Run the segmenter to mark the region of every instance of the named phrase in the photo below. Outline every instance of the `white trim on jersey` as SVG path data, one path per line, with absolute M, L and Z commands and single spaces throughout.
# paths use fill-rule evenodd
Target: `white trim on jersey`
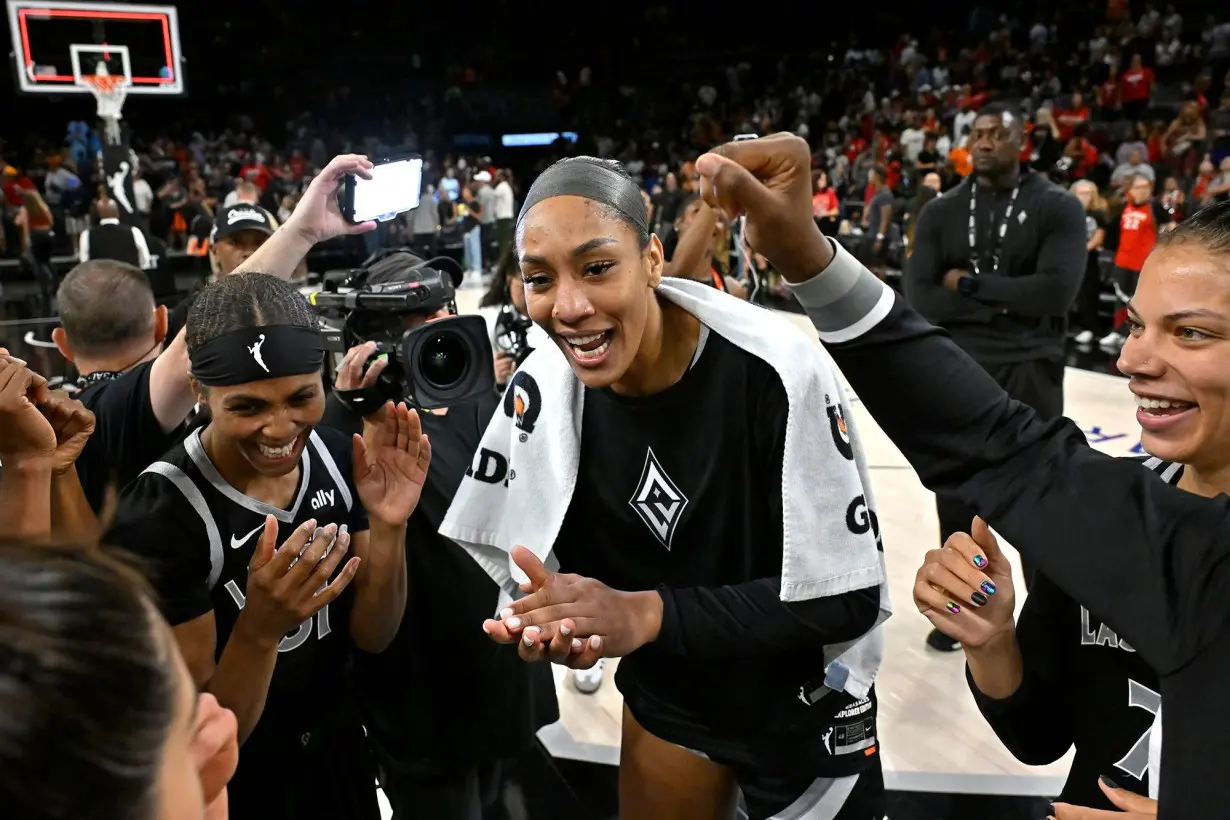
M 343 479 L 334 458 L 314 429 L 310 434 L 309 440 L 341 494 L 347 512 L 351 511 L 353 503 L 353 498 L 348 484 Z
M 1143 466 L 1147 469 L 1159 474 L 1164 481 L 1171 484 L 1175 483 L 1175 476 L 1184 466 L 1178 462 L 1164 462 L 1160 458 L 1154 457 L 1150 457 L 1143 462 Z
M 301 474 L 298 493 L 290 509 L 282 509 L 246 496 L 228 483 L 218 472 L 205 452 L 200 440 L 201 429 L 197 429 L 184 442 L 185 451 L 195 464 L 204 478 L 229 500 L 242 507 L 261 515 L 273 515 L 278 521 L 289 524 L 294 522 L 304 498 L 311 479 L 311 461 L 305 448 L 300 459 Z M 333 472 L 335 480 L 338 476 Z
M 199 488 L 181 469 L 170 463 L 159 461 L 146 468 L 142 473 L 154 473 L 162 476 L 178 489 L 185 499 L 200 517 L 204 525 L 209 543 L 210 561 L 210 571 L 208 579 L 208 587 L 212 590 L 219 580 L 223 568 L 224 560 L 223 546 L 217 524 L 211 514 L 207 503 Z

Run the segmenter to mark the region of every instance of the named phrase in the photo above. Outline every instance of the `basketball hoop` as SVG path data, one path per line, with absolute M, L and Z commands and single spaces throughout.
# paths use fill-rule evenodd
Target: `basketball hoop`
M 81 80 L 95 97 L 97 105 L 97 116 L 104 122 L 107 141 L 117 145 L 121 137 L 119 121 L 122 117 L 122 108 L 128 92 L 128 82 L 124 77 L 102 73 L 82 76 Z

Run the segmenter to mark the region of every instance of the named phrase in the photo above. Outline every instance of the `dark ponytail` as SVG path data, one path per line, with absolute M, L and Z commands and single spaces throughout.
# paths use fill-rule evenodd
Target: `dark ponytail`
M 138 573 L 93 549 L 73 549 L 36 544 L 0 542 L 0 804 L 3 817 L 30 820 L 154 820 L 158 786 L 166 740 L 176 715 L 176 681 L 169 632 L 158 616 L 146 584 Z

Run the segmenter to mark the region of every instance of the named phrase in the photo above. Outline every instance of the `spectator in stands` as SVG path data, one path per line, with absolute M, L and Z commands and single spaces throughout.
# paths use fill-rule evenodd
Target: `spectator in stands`
M 513 237 L 514 203 L 514 194 L 507 169 L 501 169 L 497 172 L 493 208 L 495 224 L 495 233 L 497 245 L 497 254 L 496 259 L 502 259 L 509 251 L 512 245 Z
M 819 170 L 814 173 L 813 182 L 813 215 L 827 235 L 836 235 L 840 213 L 840 202 L 836 191 L 830 183 L 827 172 L 823 170 Z
M 1189 176 L 1193 172 L 1204 153 L 1207 130 L 1198 105 L 1195 101 L 1189 100 L 1183 104 L 1178 115 L 1170 124 L 1163 136 L 1163 142 L 1167 164 L 1182 176 Z
M 1150 96 L 1155 82 L 1153 70 L 1143 64 L 1141 55 L 1135 52 L 1131 57 L 1128 69 L 1121 74 L 1119 95 L 1124 116 L 1133 121 L 1140 121 L 1149 105 Z
M 475 199 L 478 205 L 477 216 L 479 227 L 482 252 L 483 268 L 490 267 L 499 257 L 494 256 L 495 234 L 495 191 L 491 184 L 492 180 L 491 174 L 485 170 L 480 170 L 474 177 L 474 182 L 476 186 Z
M 915 169 L 917 173 L 939 172 L 943 171 L 945 166 L 945 156 L 938 150 L 936 134 L 926 131 L 922 148 L 915 161 Z
M 151 268 L 151 255 L 145 235 L 139 227 L 120 224 L 118 205 L 113 200 L 103 199 L 96 204 L 98 220 L 97 224 L 83 232 L 79 238 L 78 261 L 83 262 L 94 260 L 112 260 L 126 263 L 142 270 Z
M 1169 223 L 1177 223 L 1182 221 L 1187 213 L 1185 193 L 1179 185 L 1179 181 L 1176 177 L 1169 175 L 1164 178 L 1159 201 L 1169 217 Z
M 241 204 L 260 205 L 261 187 L 246 179 L 239 179 L 232 190 L 227 194 L 223 202 L 223 208 L 229 208 Z
M 1140 176 L 1133 179 L 1127 189 L 1126 201 L 1114 223 L 1117 228 L 1113 237 L 1115 252 L 1112 276 L 1116 294 L 1123 306 L 1116 313 L 1112 331 L 1100 340 L 1100 345 L 1113 349 L 1122 348 L 1125 338 L 1119 329 L 1128 321 L 1126 307 L 1135 291 L 1140 272 L 1160 233 L 1173 225 L 1170 216 L 1160 202 L 1153 197 L 1153 183 L 1145 177 Z
M 97 260 L 78 264 L 65 278 L 57 293 L 61 326 L 52 330 L 52 339 L 63 356 L 74 364 L 80 374 L 78 399 L 95 415 L 95 429 L 77 461 L 77 472 L 88 503 L 96 511 L 101 510 L 109 484 L 118 492 L 177 441 L 182 425 L 196 402 L 190 384 L 186 349 L 181 337 L 174 337 L 164 353 L 163 344 L 167 337 L 167 309 L 157 305 L 146 273 L 132 265 L 112 260 Z
M 56 313 L 54 299 L 57 278 L 52 262 L 54 235 L 54 213 L 36 189 L 20 188 L 20 195 L 22 203 L 14 218 L 14 223 L 18 231 L 19 250 L 23 270 L 38 283 L 40 295 L 42 316 L 51 317 Z
M 1085 272 L 1077 298 L 1076 308 L 1079 331 L 1074 338 L 1077 344 L 1088 345 L 1098 336 L 1101 278 L 1100 254 L 1104 241 L 1109 218 L 1107 205 L 1093 182 L 1081 179 L 1071 186 L 1072 193 L 1080 200 L 1085 212 L 1086 246 L 1088 252 Z
M 1090 112 L 1084 101 L 1081 92 L 1073 92 L 1066 107 L 1056 112 L 1053 118 L 1058 127 L 1060 139 L 1065 142 L 1072 138 L 1074 129 L 1081 124 L 1090 122 Z
M 412 232 L 412 246 L 416 254 L 425 259 L 435 258 L 438 250 L 440 226 L 440 211 L 435 200 L 435 187 L 424 180 L 418 205 L 409 216 Z M 448 201 L 448 192 L 441 190 L 442 201 Z
M 258 205 L 242 204 L 219 210 L 210 237 L 210 252 L 211 268 L 215 277 L 228 275 L 235 270 L 259 248 L 278 227 L 276 219 L 267 211 Z
M 1056 122 L 1052 111 L 1048 106 L 1037 110 L 1034 128 L 1029 138 L 1031 148 L 1029 164 L 1034 170 L 1048 176 L 1055 172 L 1057 164 L 1063 156 L 1064 146 L 1060 128 Z
M 942 189 L 942 181 L 939 174 L 933 171 L 925 174 L 922 179 L 915 194 L 911 199 L 907 207 L 904 219 L 904 225 L 906 240 L 906 252 L 907 258 L 912 253 L 912 249 L 918 217 L 925 205 L 941 193 Z
M 154 200 L 154 195 L 151 187 L 143 175 L 139 165 L 135 165 L 132 170 L 134 203 L 136 212 L 145 220 L 149 219 Z
M 1143 177 L 1153 184 L 1156 180 L 1155 172 L 1152 166 L 1145 161 L 1145 157 L 1139 147 L 1134 147 L 1129 152 L 1125 161 L 1119 164 L 1114 170 L 1111 177 L 1111 184 L 1118 189 L 1125 189 L 1137 177 Z
M 886 184 L 887 172 L 883 166 L 876 166 L 868 173 L 868 184 L 861 224 L 862 230 L 861 261 L 881 278 L 884 278 L 887 261 L 888 241 L 888 231 L 892 224 L 892 216 L 895 199 L 892 190 Z
M 1067 316 L 1085 274 L 1087 238 L 1085 216 L 1078 200 L 1037 173 L 1022 172 L 1019 157 L 1024 135 L 1021 117 L 1008 106 L 992 104 L 983 108 L 969 133 L 976 173 L 954 190 L 924 206 L 918 220 L 913 250 L 903 278 L 903 292 L 917 311 L 942 328 L 1008 392 L 1049 419 L 1062 415 Z M 952 533 L 964 531 L 975 514 L 953 496 L 936 495 L 942 545 Z M 927 641 L 933 648 L 953 652 L 958 646 L 941 632 L 933 631 Z

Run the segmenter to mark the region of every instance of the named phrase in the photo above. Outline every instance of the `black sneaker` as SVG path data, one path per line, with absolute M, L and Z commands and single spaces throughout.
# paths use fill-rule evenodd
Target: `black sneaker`
M 945 652 L 955 652 L 961 648 L 960 642 L 950 637 L 937 629 L 933 629 L 929 634 L 926 640 L 927 645 L 936 651 Z

